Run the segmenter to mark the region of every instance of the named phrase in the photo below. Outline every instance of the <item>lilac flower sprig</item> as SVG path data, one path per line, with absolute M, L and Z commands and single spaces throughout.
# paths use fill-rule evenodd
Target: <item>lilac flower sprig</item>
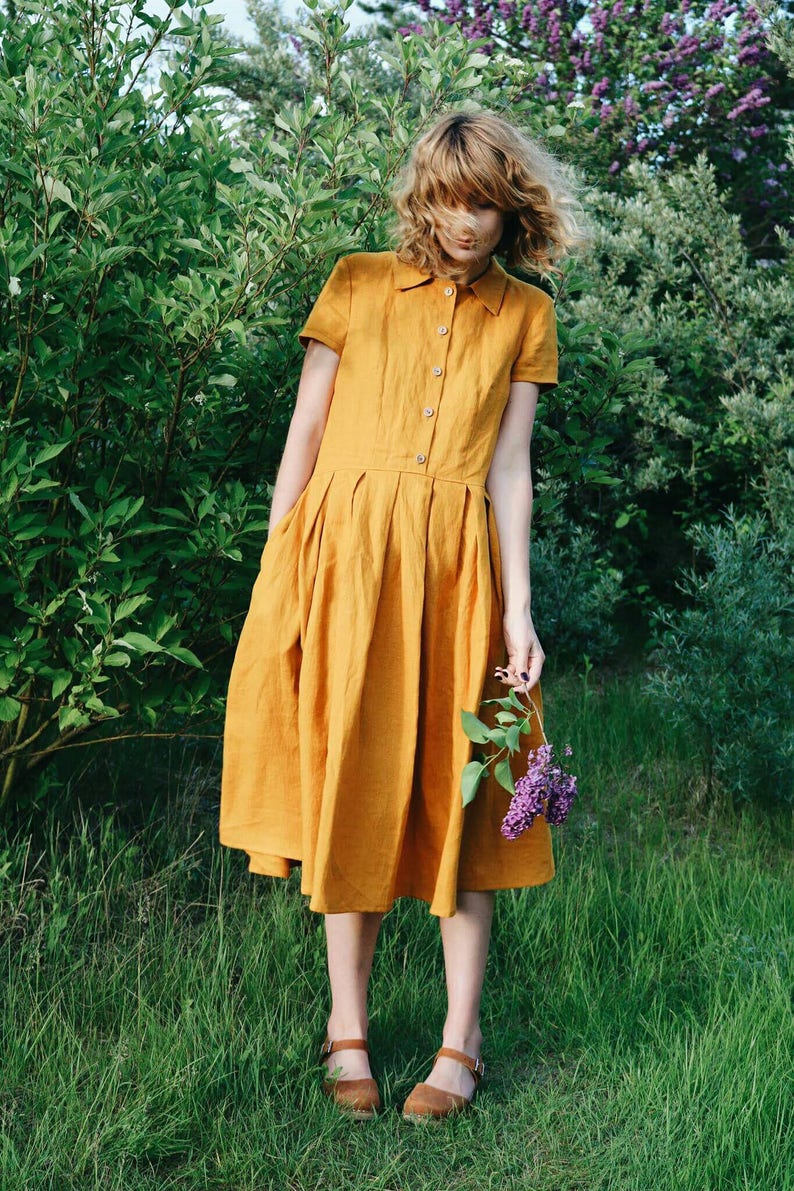
M 512 841 L 532 826 L 537 815 L 543 815 L 550 825 L 560 825 L 567 817 L 577 792 L 577 777 L 566 772 L 560 764 L 556 764 L 552 745 L 546 743 L 529 752 L 527 773 L 516 781 L 514 794 L 501 826 L 501 834 Z M 567 757 L 573 752 L 567 745 L 563 753 Z
M 531 697 L 527 693 L 528 707 L 521 702 L 514 688 L 510 688 L 507 697 L 483 700 L 483 704 L 497 704 L 501 709 L 496 715 L 497 727 L 491 728 L 471 712 L 461 711 L 462 726 L 467 736 L 476 743 L 493 743 L 498 750 L 482 760 L 472 760 L 463 769 L 461 787 L 464 807 L 472 801 L 483 777 L 493 762 L 495 779 L 513 796 L 500 830 L 505 838 L 514 840 L 532 825 L 537 815 L 542 814 L 550 824 L 559 825 L 566 819 L 577 792 L 577 777 L 567 772 L 555 757 L 553 747 L 547 740 L 540 715 Z M 510 754 L 518 751 L 520 736 L 530 731 L 532 716 L 537 717 L 544 744 L 529 751 L 527 773 L 514 782 L 510 765 Z M 566 745 L 563 756 L 570 757 L 573 751 Z

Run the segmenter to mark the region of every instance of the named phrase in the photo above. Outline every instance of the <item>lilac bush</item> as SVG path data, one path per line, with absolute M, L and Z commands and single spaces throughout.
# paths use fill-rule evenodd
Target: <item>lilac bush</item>
M 770 212 L 768 222 L 785 219 L 788 197 L 765 185 L 783 156 L 785 113 L 790 108 L 791 88 L 766 43 L 766 20 L 753 2 L 679 0 L 672 5 L 661 0 L 616 0 L 612 3 L 592 3 L 587 0 L 539 0 L 525 5 L 518 0 L 415 0 L 427 17 L 460 26 L 470 39 L 486 39 L 484 50 L 492 55 L 503 54 L 506 65 L 519 59 L 526 72 L 526 89 L 544 103 L 585 108 L 583 115 L 569 131 L 576 140 L 569 146 L 579 162 L 613 178 L 613 186 L 631 159 L 639 158 L 661 166 L 693 158 L 702 149 L 726 175 L 738 179 L 746 206 Z

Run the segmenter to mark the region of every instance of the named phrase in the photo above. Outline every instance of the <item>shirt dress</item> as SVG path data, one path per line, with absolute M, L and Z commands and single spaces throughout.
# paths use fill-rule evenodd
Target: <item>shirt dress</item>
M 499 833 L 511 796 L 488 774 L 468 808 L 462 807 L 461 772 L 476 750 L 460 725 L 463 708 L 494 724 L 494 706 L 480 709 L 480 700 L 507 694 L 492 672 L 508 660 L 502 632 L 503 603 L 497 527 L 485 483 L 512 380 L 554 384 L 558 376 L 554 303 L 543 290 L 507 275 L 495 259 L 471 286 L 433 277 L 388 252 L 351 254 L 338 260 L 300 334 L 302 344 L 317 338 L 341 357 L 316 466 L 306 488 L 268 537 L 232 668 L 225 726 L 220 825 L 221 843 L 248 852 L 251 872 L 284 877 L 300 862 L 302 888 L 315 912 L 387 911 L 399 895 L 424 899 L 435 916 L 454 915 L 458 890 L 491 890 L 543 884 L 555 874 L 549 828 L 542 816 L 514 842 Z M 527 750 L 542 743 L 535 716 L 532 734 L 510 760 L 514 779 L 526 771 Z

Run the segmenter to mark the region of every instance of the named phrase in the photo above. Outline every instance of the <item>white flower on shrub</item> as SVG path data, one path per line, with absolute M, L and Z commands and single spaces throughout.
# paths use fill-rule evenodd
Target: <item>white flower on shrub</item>
M 20 279 L 15 276 L 10 276 L 8 287 L 9 293 L 12 298 L 20 295 L 21 289 Z

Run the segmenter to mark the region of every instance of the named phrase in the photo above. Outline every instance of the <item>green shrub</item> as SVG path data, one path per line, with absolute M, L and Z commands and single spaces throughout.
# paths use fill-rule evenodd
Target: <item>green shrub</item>
M 548 657 L 553 664 L 580 662 L 584 656 L 592 662 L 609 661 L 618 639 L 615 623 L 616 610 L 623 593 L 621 573 L 606 562 L 591 530 L 575 526 L 565 535 L 558 529 L 548 531 L 534 540 L 532 546 L 532 593 L 533 617 Z
M 764 509 L 763 491 L 751 482 L 770 445 L 778 461 L 786 448 L 780 423 L 794 382 L 794 291 L 789 237 L 780 228 L 773 259 L 754 260 L 747 251 L 736 216 L 729 214 L 726 195 L 717 188 L 714 169 L 701 157 L 694 165 L 662 178 L 636 163 L 629 169 L 637 190 L 631 197 L 592 193 L 595 249 L 582 264 L 589 285 L 571 300 L 569 317 L 599 323 L 603 333 L 637 334 L 656 363 L 639 374 L 633 400 L 625 405 L 612 436 L 617 475 L 621 475 L 620 506 L 599 505 L 596 516 L 611 516 L 619 532 L 612 544 L 613 557 L 631 586 L 650 580 L 658 597 L 669 598 L 668 579 L 689 558 L 685 530 L 697 522 L 717 523 L 725 506 L 740 499 L 747 512 Z
M 794 604 L 787 556 L 766 535 L 764 520 L 729 513 L 721 525 L 695 527 L 690 533 L 702 565 L 687 574 L 680 585 L 689 607 L 659 614 L 659 670 L 649 678 L 649 689 L 660 698 L 665 713 L 686 726 L 702 754 L 708 794 L 718 785 L 737 799 L 774 803 L 794 803 L 794 690 L 790 679 L 794 671 Z
M 220 714 L 232 644 L 246 608 L 264 535 L 269 484 L 282 448 L 302 354 L 294 336 L 334 261 L 345 252 L 386 246 L 387 193 L 417 131 L 449 104 L 496 98 L 535 131 L 543 114 L 491 85 L 465 37 L 445 29 L 417 44 L 397 36 L 389 46 L 350 36 L 343 11 L 315 4 L 301 36 L 312 46 L 304 99 L 281 107 L 257 132 L 228 115 L 231 51 L 218 41 L 204 3 L 173 0 L 164 19 L 149 14 L 147 1 L 44 4 L 21 0 L 0 17 L 0 151 L 6 164 L 0 197 L 0 380 L 5 410 L 0 432 L 0 755 L 4 768 L 1 802 L 20 795 L 22 778 L 66 746 L 109 733 L 175 730 L 189 717 Z M 559 390 L 570 405 L 580 385 L 581 411 L 539 439 L 539 467 L 553 480 L 544 496 L 550 506 L 584 484 L 609 481 L 609 435 L 590 434 L 614 397 L 635 385 L 620 338 L 572 326 L 564 343 L 569 360 L 582 359 Z M 392 91 L 368 88 L 361 58 L 400 82 Z

